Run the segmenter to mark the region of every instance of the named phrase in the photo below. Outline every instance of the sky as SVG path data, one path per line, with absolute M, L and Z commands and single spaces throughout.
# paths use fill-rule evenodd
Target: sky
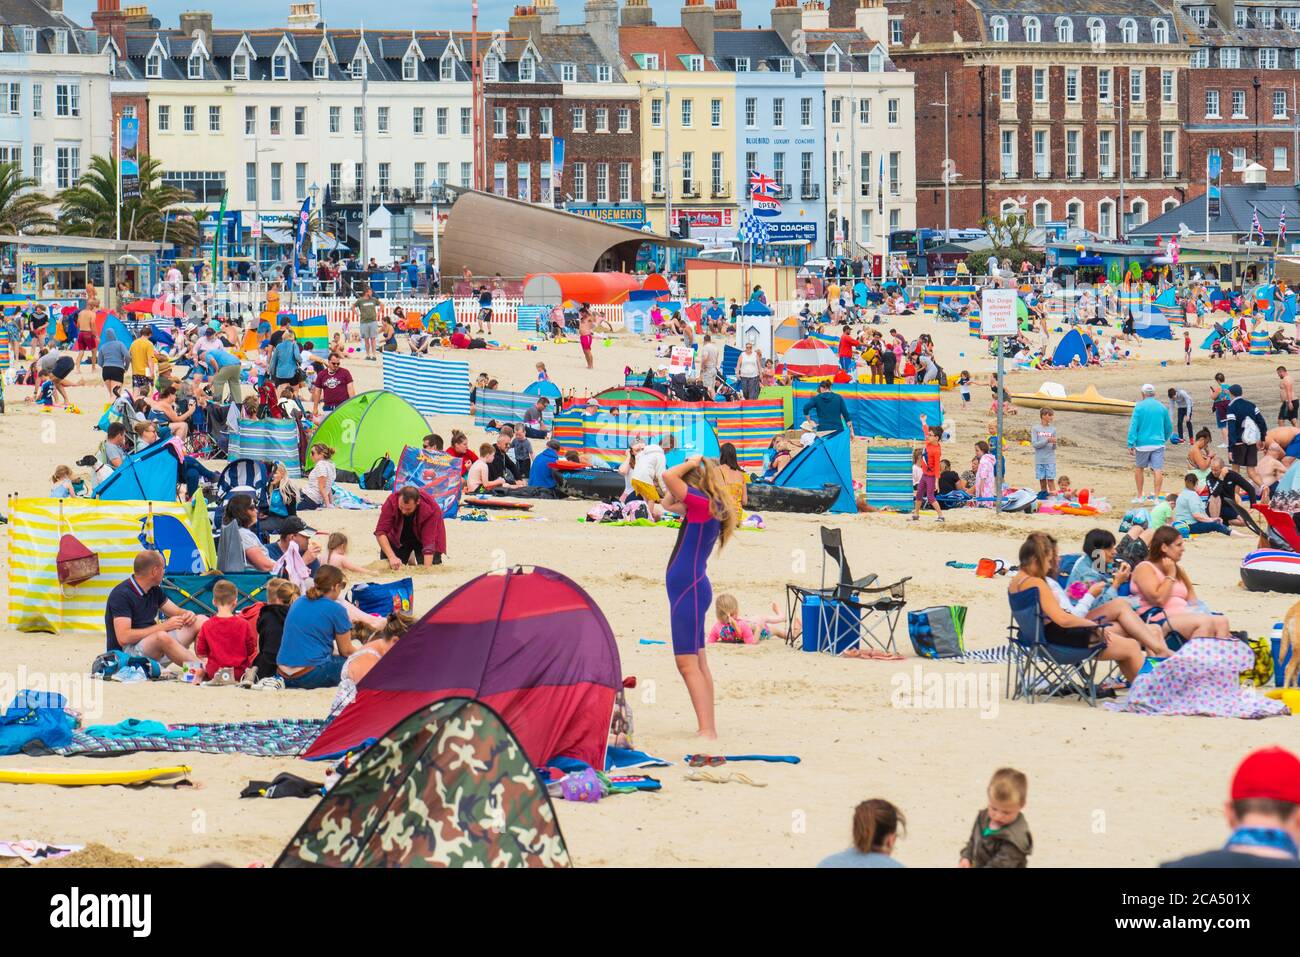
M 364 13 L 367 28 L 469 28 L 471 0 L 411 0 L 398 4 L 381 4 L 379 8 L 369 8 L 368 4 L 338 0 L 317 0 L 317 9 L 332 26 L 357 27 Z M 225 29 L 284 26 L 286 22 L 290 0 L 131 0 L 130 4 L 124 1 L 122 6 L 145 3 L 164 27 L 177 27 L 180 11 L 210 9 L 217 15 L 213 25 L 218 29 Z M 517 3 L 513 0 L 480 0 L 480 26 L 489 29 L 505 29 L 509 17 Z M 773 0 L 739 0 L 745 27 L 766 25 Z M 657 23 L 677 26 L 682 0 L 652 0 Z M 96 0 L 65 0 L 65 12 L 78 23 L 90 26 L 90 14 L 97 6 Z M 584 0 L 557 0 L 563 24 L 582 22 Z

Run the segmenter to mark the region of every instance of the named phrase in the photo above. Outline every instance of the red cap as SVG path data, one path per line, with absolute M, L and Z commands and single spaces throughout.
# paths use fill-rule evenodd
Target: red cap
M 1300 758 L 1285 749 L 1275 746 L 1254 751 L 1243 760 L 1234 774 L 1231 790 L 1231 800 L 1266 799 L 1283 801 L 1294 804 L 1300 804 Z

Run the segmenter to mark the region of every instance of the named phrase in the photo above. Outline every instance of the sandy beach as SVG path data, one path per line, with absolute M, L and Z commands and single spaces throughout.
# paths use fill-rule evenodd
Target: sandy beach
M 1145 866 L 1223 843 L 1222 804 L 1234 765 L 1253 747 L 1296 742 L 1298 717 L 1252 721 L 1114 715 L 1072 699 L 1027 704 L 1005 700 L 1005 666 L 924 662 L 912 656 L 904 620 L 897 631 L 903 662 L 834 659 L 789 649 L 781 642 L 709 648 L 721 738 L 708 752 L 798 754 L 803 763 L 742 766 L 761 787 L 688 781 L 681 758 L 697 748 L 692 711 L 668 646 L 641 642 L 668 639 L 663 571 L 676 533 L 663 528 L 584 527 L 585 502 L 540 501 L 533 510 L 546 521 L 511 523 L 449 522 L 446 564 L 416 574 L 416 611 L 423 614 L 455 586 L 491 568 L 517 564 L 547 566 L 574 578 L 597 600 L 617 636 L 624 674 L 639 679 L 632 697 L 636 746 L 675 764 L 652 772 L 665 785 L 659 793 L 608 797 L 596 806 L 559 802 L 560 824 L 577 865 L 809 865 L 849 844 L 852 808 L 865 797 L 886 797 L 906 812 L 909 828 L 895 855 L 908 866 L 953 866 L 995 767 L 1013 765 L 1029 775 L 1028 819 L 1035 839 L 1031 866 Z M 709 565 L 715 591 L 735 593 L 745 613 L 784 603 L 785 583 L 818 584 L 821 566 L 818 527 L 841 526 L 854 573 L 891 581 L 909 575 L 908 606 L 967 605 L 967 647 L 992 648 L 1005 642 L 1008 613 L 1004 579 L 986 580 L 944 564 L 993 557 L 1012 561 L 1027 532 L 1048 529 L 1070 553 L 1094 525 L 1114 530 L 1134 493 L 1131 462 L 1124 448 L 1128 417 L 1059 413 L 1059 470 L 1111 503 L 1112 513 L 1096 518 L 952 511 L 945 526 L 883 514 L 832 517 L 768 513 L 766 530 L 740 533 Z M 0 768 L 193 766 L 194 789 L 0 786 L 0 838 L 98 844 L 149 861 L 186 865 L 271 863 L 312 807 L 311 800 L 240 800 L 243 786 L 287 770 L 320 781 L 322 765 L 258 757 L 185 753 L 90 759 L 7 757 Z M 126 685 L 84 678 L 104 642 L 103 634 L 27 635 L 0 630 L 0 673 L 6 702 L 26 678 L 77 675 L 89 724 L 135 717 L 169 722 L 325 717 L 333 691 L 264 692 L 160 682 Z M 1180 326 L 1173 342 L 1143 342 L 1134 358 L 1100 369 L 1012 372 L 1010 391 L 1033 391 L 1046 379 L 1075 392 L 1090 384 L 1107 396 L 1135 401 L 1141 382 L 1188 388 L 1196 401 L 1194 422 L 1211 426 L 1209 384 L 1220 368 L 1274 421 L 1277 405 L 1276 366 L 1291 356 L 1213 361 L 1199 348 L 1190 369 L 1183 364 Z M 32 390 L 13 386 L 0 425 L 0 486 L 7 495 L 45 496 L 53 469 L 92 452 L 102 437 L 92 429 L 106 394 L 95 376 L 72 395 L 85 414 L 41 413 L 20 401 Z M 621 383 L 625 364 L 644 371 L 653 361 L 653 342 L 622 334 L 595 351 L 597 369 L 586 370 L 576 342 L 523 349 L 524 336 L 499 330 L 498 339 L 522 348 L 472 354 L 471 372 L 487 371 L 509 390 L 531 383 L 539 358 L 562 389 L 595 390 Z M 1267 634 L 1291 603 L 1287 595 L 1245 592 L 1237 569 L 1254 538 L 1207 535 L 1190 542 L 1185 563 L 1201 597 L 1253 636 Z M 969 370 L 983 381 L 994 366 L 982 341 L 968 337 L 965 326 L 913 316 L 890 322 L 911 337 L 930 331 L 946 371 Z M 990 390 L 985 383 L 965 409 L 957 393 L 944 393 L 944 415 L 956 421 L 956 441 L 943 450 L 958 470 L 967 468 L 976 440 L 987 435 Z M 348 532 L 357 561 L 372 558 L 374 512 L 331 511 L 310 516 L 318 530 Z M 921 694 L 935 675 L 976 693 L 963 702 L 927 702 Z M 1013 442 L 1008 452 L 1010 482 L 1031 483 L 1032 450 Z M 1169 448 L 1165 491 L 1180 489 L 1186 447 Z M 460 426 L 475 447 L 487 434 L 466 422 L 435 416 L 429 424 L 443 435 Z M 348 361 L 360 390 L 379 387 L 379 363 Z M 1007 428 L 1024 430 L 1037 415 L 1022 409 Z M 854 449 L 854 475 L 861 481 L 866 442 Z

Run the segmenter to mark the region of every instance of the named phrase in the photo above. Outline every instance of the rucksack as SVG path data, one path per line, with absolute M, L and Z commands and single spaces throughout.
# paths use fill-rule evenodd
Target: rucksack
M 371 490 L 390 490 L 395 480 L 396 468 L 389 455 L 385 454 L 378 460 L 371 467 L 363 476 L 360 484 L 362 489 Z

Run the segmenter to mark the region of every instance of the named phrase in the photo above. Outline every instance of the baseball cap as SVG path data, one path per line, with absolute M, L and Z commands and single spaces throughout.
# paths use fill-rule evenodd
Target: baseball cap
M 1142 385 L 1140 390 L 1142 394 L 1148 394 L 1155 395 L 1155 386 L 1149 383 L 1147 383 Z
M 1300 805 L 1300 757 L 1282 748 L 1274 746 L 1254 751 L 1241 762 L 1234 775 L 1231 787 L 1231 797 L 1233 801 L 1253 799 L 1270 799 Z
M 316 530 L 308 527 L 302 519 L 296 516 L 290 516 L 281 523 L 280 530 L 281 536 L 291 534 L 302 534 L 310 537 L 316 534 Z

